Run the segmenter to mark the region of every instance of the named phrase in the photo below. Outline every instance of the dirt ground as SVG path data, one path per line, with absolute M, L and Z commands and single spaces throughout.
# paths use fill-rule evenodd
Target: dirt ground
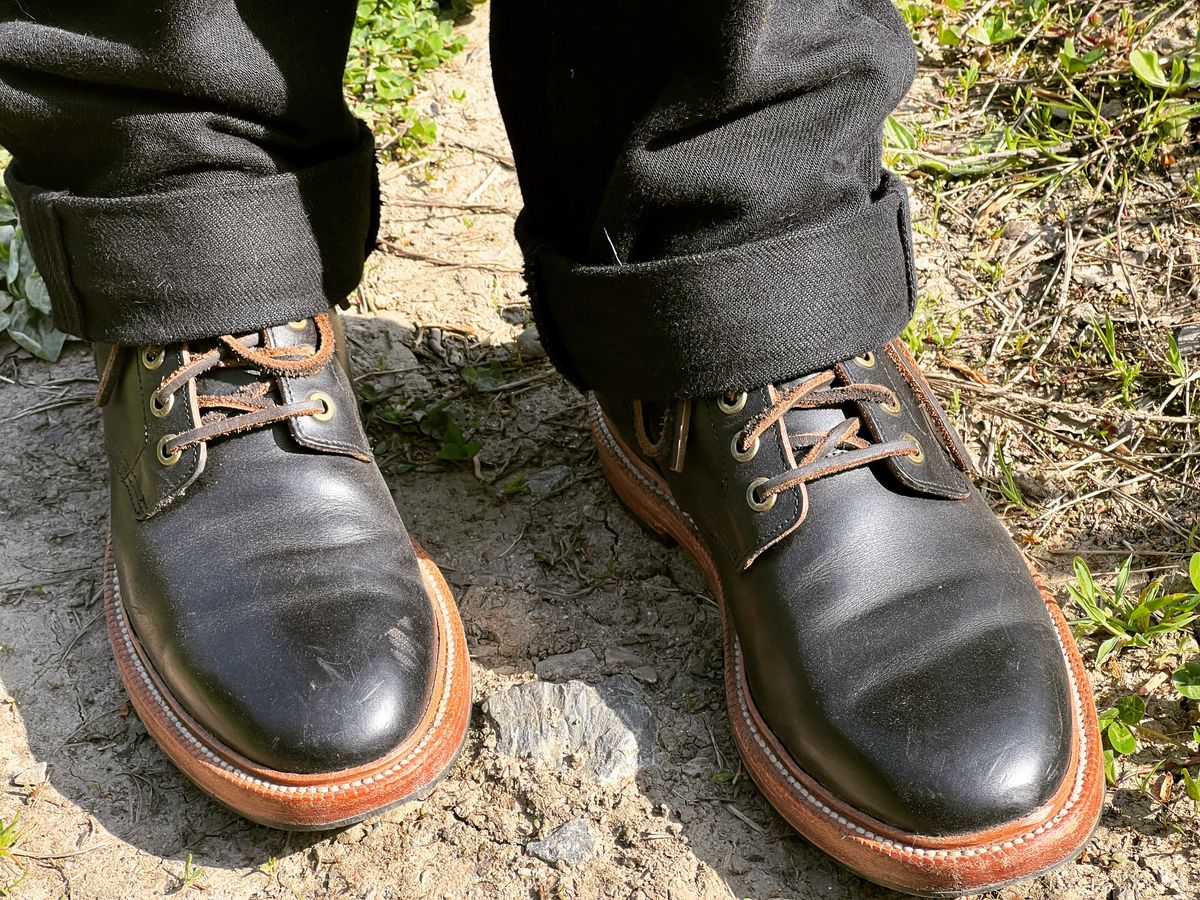
M 0 529 L 0 821 L 19 816 L 16 860 L 0 858 L 0 883 L 18 897 L 137 898 L 171 894 L 215 898 L 609 898 L 822 898 L 856 900 L 893 896 L 845 871 L 790 832 L 741 772 L 728 730 L 721 686 L 720 630 L 715 607 L 684 552 L 652 541 L 623 511 L 604 484 L 585 426 L 582 401 L 542 359 L 521 355 L 515 343 L 530 321 L 511 230 L 520 195 L 488 78 L 487 9 L 464 26 L 470 49 L 431 79 L 421 105 L 435 110 L 441 137 L 430 160 L 384 170 L 386 250 L 376 254 L 347 325 L 373 437 L 407 523 L 443 568 L 459 599 L 474 663 L 476 709 L 467 747 L 450 776 L 429 798 L 338 833 L 290 834 L 252 825 L 205 798 L 159 752 L 125 702 L 104 631 L 100 587 L 107 492 L 90 356 L 77 344 L 53 367 L 0 343 Z M 501 758 L 478 704 L 500 688 L 532 679 L 537 660 L 582 648 L 596 653 L 585 682 L 624 672 L 638 679 L 658 720 L 658 760 L 626 786 L 596 788 L 569 768 L 558 771 Z M 1072 553 L 1087 547 L 1095 569 L 1110 571 L 1127 551 L 1141 546 L 1138 574 L 1166 574 L 1180 557 L 1160 554 L 1197 522 L 1198 495 L 1172 483 L 1145 483 L 1089 501 L 1096 485 L 1046 474 L 1089 456 L 1071 443 L 1055 444 L 1049 461 L 1017 440 L 1009 457 L 1020 485 L 1046 488 L 1055 516 L 1033 516 L 996 496 L 996 507 L 1057 585 L 1069 574 Z M 933 213 L 918 189 L 916 200 L 917 234 L 926 292 L 953 307 L 965 333 L 952 350 L 925 355 L 981 460 L 1016 432 L 1035 439 L 1039 432 L 1000 418 L 1001 395 L 978 380 L 946 387 L 962 367 L 1003 359 L 994 337 L 1026 311 L 963 302 L 970 260 L 991 253 L 1039 252 L 1037 223 L 1018 222 L 993 238 L 957 230 L 952 207 Z M 1200 889 L 1196 811 L 1189 801 L 1156 802 L 1134 779 L 1110 793 L 1101 827 L 1079 863 L 999 895 L 1007 899 L 1195 897 Z M 602 853 L 576 867 L 553 867 L 525 853 L 525 844 L 575 817 L 590 821 L 602 837 Z M 1159 650 L 1123 656 L 1120 668 L 1094 676 L 1102 707 L 1172 666 Z M 441 401 L 463 435 L 425 434 L 402 410 L 412 401 Z M 1190 713 L 1160 680 L 1147 691 L 1151 712 L 1183 729 Z M 437 459 L 466 442 L 482 445 L 473 463 Z M 1097 275 L 1080 302 L 1102 303 L 1107 282 Z M 1154 295 L 1154 259 L 1142 257 L 1146 299 Z M 1084 403 L 1060 413 L 1088 418 Z M 920 112 L 921 84 L 906 107 Z M 1077 327 L 1068 309 L 1062 333 Z

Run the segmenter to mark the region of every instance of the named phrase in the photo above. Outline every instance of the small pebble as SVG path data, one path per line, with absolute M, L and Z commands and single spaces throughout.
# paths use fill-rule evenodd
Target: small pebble
M 567 679 L 593 669 L 598 665 L 598 659 L 593 651 L 589 648 L 582 648 L 572 652 L 548 657 L 535 664 L 535 671 L 539 678 L 550 681 L 559 681 Z
M 47 762 L 39 762 L 16 774 L 11 777 L 11 783 L 16 786 L 31 787 L 35 787 L 44 784 L 47 780 Z
M 516 349 L 521 356 L 527 359 L 538 359 L 545 358 L 547 354 L 540 340 L 540 336 L 536 324 L 525 329 L 516 339 Z
M 528 843 L 525 848 L 527 853 L 552 865 L 561 861 L 568 865 L 575 865 L 590 859 L 598 853 L 600 848 L 600 839 L 586 820 L 576 819 L 566 823 L 555 830 L 542 840 Z
M 530 494 L 539 498 L 548 496 L 567 482 L 572 474 L 571 468 L 565 465 L 557 465 L 529 474 L 526 478 L 526 487 Z
M 630 674 L 637 680 L 645 684 L 655 684 L 658 680 L 657 672 L 651 667 L 647 666 L 643 666 L 632 669 Z

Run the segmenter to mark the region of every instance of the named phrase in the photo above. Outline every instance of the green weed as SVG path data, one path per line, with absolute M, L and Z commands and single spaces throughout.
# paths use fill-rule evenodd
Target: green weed
M 1145 715 L 1145 701 L 1139 696 L 1131 695 L 1120 698 L 1115 706 L 1101 711 L 1098 716 L 1098 722 L 1105 746 L 1104 753 L 1106 777 L 1110 785 L 1116 782 L 1117 768 L 1116 757 L 1132 755 L 1137 750 L 1138 742 L 1136 730 Z
M 179 884 L 175 890 L 181 892 L 194 887 L 198 888 L 202 886 L 199 883 L 206 873 L 205 868 L 194 866 L 192 853 L 188 851 L 184 863 L 184 869 Z
M 1191 558 L 1190 573 L 1194 590 L 1165 594 L 1160 580 L 1154 580 L 1135 595 L 1128 588 L 1132 557 L 1127 558 L 1117 571 L 1114 587 L 1110 593 L 1096 584 L 1086 563 L 1080 556 L 1074 559 L 1075 583 L 1067 586 L 1068 593 L 1084 612 L 1084 617 L 1071 623 L 1079 634 L 1104 633 L 1108 635 L 1098 646 L 1095 665 L 1100 666 L 1109 656 L 1128 646 L 1148 647 L 1153 637 L 1182 631 L 1200 616 L 1195 611 L 1200 602 L 1200 553 Z
M 14 854 L 14 849 L 21 836 L 22 832 L 18 829 L 19 814 L 8 822 L 0 822 L 0 860 L 6 860 L 21 869 L 21 873 L 15 881 L 0 885 L 0 897 L 9 897 L 24 880 L 28 872 L 20 863 Z
M 404 433 L 431 438 L 439 447 L 437 458 L 441 460 L 463 462 L 472 460 L 483 447 L 480 443 L 466 439 L 452 412 L 448 401 L 414 401 L 400 407 L 390 402 L 394 391 L 387 390 L 381 391 L 364 383 L 358 387 L 364 417 L 369 423 L 379 422 L 393 427 Z
M 1002 447 L 997 447 L 997 462 L 1001 475 L 999 487 L 1001 493 L 1009 503 L 1026 511 L 1032 510 L 1024 498 L 1020 489 L 1016 483 L 1013 471 L 1006 457 Z
M 1004 189 L 1010 198 L 1027 194 L 1042 200 L 1067 177 L 1080 177 L 1094 186 L 1107 177 L 1112 188 L 1119 189 L 1140 171 L 1159 163 L 1165 146 L 1187 141 L 1189 127 L 1200 115 L 1194 92 L 1200 84 L 1200 48 L 1194 47 L 1163 59 L 1154 48 L 1150 31 L 1168 9 L 1163 6 L 1150 15 L 1136 16 L 1126 7 L 1100 9 L 1089 4 L 1054 3 L 1049 0 L 1006 0 L 983 2 L 960 0 L 916 0 L 899 5 L 918 43 L 941 53 L 949 66 L 957 66 L 957 74 L 944 82 L 947 118 L 956 114 L 974 97 L 987 96 L 980 137 L 947 156 L 922 151 L 919 140 L 905 142 L 903 130 L 891 127 L 886 136 L 892 159 L 937 176 L 974 179 L 1007 170 L 1014 178 Z
M 1112 368 L 1112 374 L 1119 380 L 1122 399 L 1128 406 L 1133 407 L 1132 389 L 1141 375 L 1141 363 L 1130 362 L 1118 350 L 1114 323 L 1110 316 L 1106 314 L 1102 325 L 1093 320 L 1092 324 Z
M 0 333 L 6 332 L 15 343 L 42 359 L 54 362 L 61 353 L 66 337 L 54 327 L 51 317 L 50 297 L 44 281 L 36 269 L 32 255 L 19 223 L 11 196 L 0 181 Z M 0 171 L 5 161 L 0 158 Z
M 1172 676 L 1172 682 L 1173 686 L 1181 696 L 1191 700 L 1200 700 L 1200 663 L 1194 662 L 1188 662 L 1176 669 Z
M 21 831 L 18 828 L 19 814 L 10 821 L 0 824 L 0 859 L 5 859 L 16 862 L 12 852 L 21 835 Z
M 354 112 L 372 127 L 381 151 L 391 156 L 406 156 L 437 139 L 434 121 L 412 106 L 421 76 L 450 59 L 465 47 L 465 38 L 453 32 L 454 20 L 471 9 L 474 0 L 360 0 L 344 82 L 347 98 Z
M 1188 366 L 1178 346 L 1176 338 L 1169 332 L 1166 336 L 1167 348 L 1165 354 L 1165 361 L 1173 377 L 1169 383 L 1173 387 L 1179 386 L 1185 382 L 1188 376 Z

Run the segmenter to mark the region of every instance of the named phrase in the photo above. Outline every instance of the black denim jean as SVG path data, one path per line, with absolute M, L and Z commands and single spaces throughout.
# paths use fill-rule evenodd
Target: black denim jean
M 914 291 L 905 190 L 880 164 L 882 122 L 912 82 L 915 54 L 901 19 L 885 0 L 610 0 L 491 0 L 493 73 L 526 205 L 516 227 L 526 258 L 534 312 L 553 360 L 578 386 L 644 399 L 696 396 L 783 380 L 877 346 L 900 332 L 911 313 Z M 6 176 L 63 329 L 89 339 L 132 344 L 161 344 L 302 318 L 341 301 L 356 285 L 377 226 L 378 188 L 371 135 L 345 109 L 340 82 L 356 5 L 348 0 L 117 0 L 0 0 L 0 143 L 15 156 Z

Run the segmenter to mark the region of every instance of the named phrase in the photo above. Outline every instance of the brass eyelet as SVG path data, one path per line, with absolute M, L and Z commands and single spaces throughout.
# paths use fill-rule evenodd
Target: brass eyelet
M 756 437 L 749 448 L 743 449 L 741 447 L 743 435 L 740 431 L 733 436 L 730 447 L 731 456 L 736 461 L 740 463 L 748 462 L 756 457 L 761 445 L 760 439 Z
M 182 455 L 182 449 L 177 449 L 170 454 L 164 454 L 165 447 L 168 442 L 177 436 L 173 434 L 167 434 L 162 437 L 158 443 L 156 450 L 157 460 L 164 466 L 169 467 L 178 463 Z
M 320 391 L 313 391 L 307 398 L 308 401 L 321 403 L 324 411 L 310 414 L 311 418 L 322 423 L 330 421 L 334 418 L 336 411 L 336 407 L 333 399 L 327 393 Z
M 305 331 L 308 326 L 308 319 L 296 320 L 287 322 L 287 327 L 296 331 Z
M 926 458 L 922 445 L 913 435 L 906 433 L 900 437 L 915 444 L 919 452 L 917 454 L 907 455 L 903 458 L 913 465 L 920 465 L 924 463 Z
M 881 408 L 886 412 L 892 415 L 899 415 L 902 411 L 902 404 L 898 396 L 893 394 L 892 400 L 880 404 Z
M 158 397 L 155 393 L 151 393 L 149 403 L 151 414 L 157 418 L 162 418 L 169 414 L 174 405 L 175 399 L 174 394 L 168 395 L 165 403 L 159 401 Z
M 873 368 L 876 364 L 876 358 L 874 352 L 867 352 L 869 353 L 854 357 L 854 362 L 863 368 Z
M 735 397 L 733 401 L 729 401 L 724 394 L 718 397 L 716 403 L 719 410 L 726 415 L 733 415 L 739 412 L 745 407 L 748 397 L 747 392 L 740 392 Z
M 148 370 L 154 370 L 160 367 L 165 359 L 165 349 L 161 347 L 146 347 L 141 350 L 140 359 L 143 366 Z
M 757 489 L 770 480 L 765 477 L 761 477 L 753 480 L 749 485 L 746 492 L 746 500 L 749 507 L 756 512 L 766 512 L 773 508 L 776 502 L 778 495 L 774 494 L 764 500 L 759 499 L 757 493 Z

